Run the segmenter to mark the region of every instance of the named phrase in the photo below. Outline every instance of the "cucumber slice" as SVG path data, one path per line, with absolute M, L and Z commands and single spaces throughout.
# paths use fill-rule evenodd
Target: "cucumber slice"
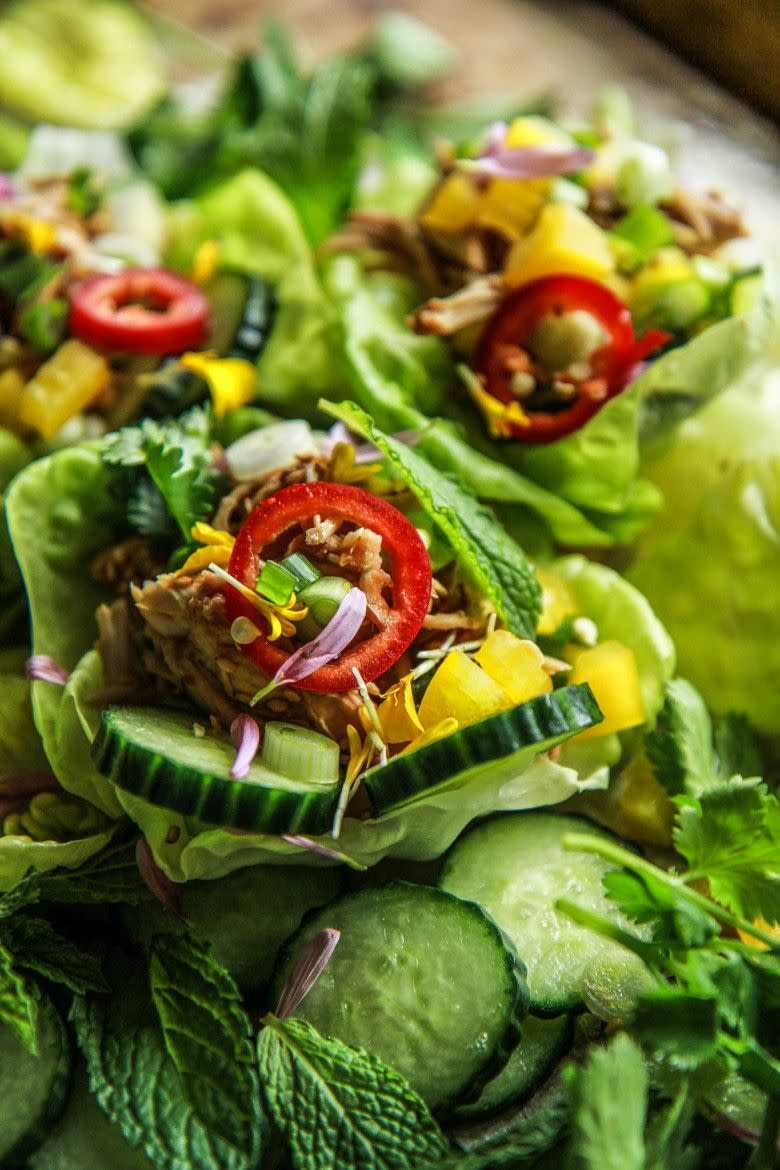
M 602 838 L 610 835 L 579 818 L 534 812 L 503 815 L 471 830 L 457 842 L 446 859 L 439 882 L 441 888 L 482 905 L 514 943 L 527 966 L 533 1011 L 551 1016 L 574 1009 L 583 1003 L 583 990 L 595 968 L 607 974 L 617 996 L 623 985 L 636 986 L 645 968 L 635 953 L 578 925 L 554 908 L 562 896 L 612 919 L 618 925 L 636 931 L 638 927 L 626 919 L 607 896 L 603 886 L 603 875 L 612 867 L 597 856 L 564 851 L 561 842 L 565 833 L 586 832 Z
M 299 782 L 273 772 L 255 760 L 245 778 L 237 781 L 229 776 L 236 752 L 227 735 L 211 733 L 198 739 L 193 732 L 193 714 L 162 709 L 111 707 L 103 713 L 102 724 L 93 745 L 93 757 L 97 768 L 118 786 L 155 805 L 193 816 L 201 821 L 272 834 L 305 832 L 316 834 L 326 832 L 331 825 L 340 789 L 339 779 L 318 780 L 315 776 Z
M 578 684 L 536 697 L 506 711 L 498 713 L 406 755 L 396 756 L 383 766 L 366 772 L 365 782 L 376 816 L 402 805 L 427 796 L 432 788 L 458 786 L 483 773 L 486 767 L 505 770 L 508 778 L 527 765 L 529 748 L 536 755 L 562 743 L 576 733 L 601 722 L 602 716 L 588 684 Z
M 0 105 L 30 120 L 85 128 L 106 129 L 124 127 L 138 119 L 163 94 L 166 84 L 165 69 L 161 51 L 139 11 L 120 0 L 44 0 L 17 0 L 5 8 L 0 19 Z
M 276 313 L 276 301 L 272 286 L 260 277 L 250 277 L 242 314 L 229 351 L 230 356 L 240 357 L 253 363 L 258 361 L 268 341 Z
M 153 1170 L 153 1166 L 142 1149 L 134 1149 L 124 1138 L 119 1128 L 110 1122 L 89 1090 L 86 1067 L 80 1059 L 76 1067 L 73 1085 L 64 1113 L 26 1165 L 28 1170 L 120 1170 Z
M 209 304 L 209 325 L 208 348 L 215 350 L 221 355 L 226 353 L 232 344 L 241 323 L 248 294 L 249 282 L 248 278 L 240 274 L 229 271 L 218 271 L 204 288 Z
M 504 1068 L 486 1084 L 478 1100 L 473 1103 L 459 1106 L 456 1112 L 457 1119 L 469 1119 L 497 1112 L 513 1104 L 517 1104 L 532 1093 L 553 1068 L 562 1055 L 570 1047 L 573 1035 L 572 1016 L 564 1015 L 548 1019 L 529 1015 L 523 1025 L 521 1039 Z
M 39 1007 L 39 1019 L 37 1031 L 38 1055 L 34 1056 L 26 1050 L 10 1027 L 0 1023 L 0 1170 L 16 1170 L 25 1163 L 25 1158 L 40 1145 L 63 1110 L 66 1101 L 70 1079 L 71 1057 L 66 1030 L 58 1013 L 48 998 L 42 998 Z
M 523 965 L 494 922 L 476 906 L 430 887 L 393 883 L 349 894 L 308 919 L 282 956 L 275 979 L 275 991 L 278 996 L 308 941 L 327 926 L 341 931 L 341 939 L 325 971 L 295 1012 L 322 1032 L 375 1054 L 400 1071 L 433 1108 L 442 1108 L 471 1090 L 478 1092 L 485 1080 L 503 1067 L 517 1041 L 519 1024 L 527 1012 L 528 996 Z

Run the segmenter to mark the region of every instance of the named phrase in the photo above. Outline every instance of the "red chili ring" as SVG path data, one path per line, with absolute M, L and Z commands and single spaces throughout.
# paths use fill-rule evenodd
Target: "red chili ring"
M 76 290 L 72 299 L 69 326 L 71 334 L 87 344 L 104 351 L 162 355 L 203 348 L 208 326 L 208 302 L 202 291 L 194 284 L 162 268 L 147 269 L 127 269 L 115 275 L 97 275 L 87 279 Z

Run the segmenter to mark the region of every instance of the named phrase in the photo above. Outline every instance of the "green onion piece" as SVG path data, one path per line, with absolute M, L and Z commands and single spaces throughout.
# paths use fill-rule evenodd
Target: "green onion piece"
M 351 587 L 351 583 L 345 579 L 333 576 L 321 576 L 318 580 L 306 587 L 298 593 L 298 600 L 309 609 L 308 615 L 297 627 L 297 635 L 300 640 L 306 642 L 311 640 L 325 628 L 335 615 L 338 609 Z
M 0 268 L 0 292 L 10 299 L 15 300 L 19 298 L 23 292 L 39 278 L 46 262 L 29 252 L 17 258 L 11 255 L 7 262 L 3 262 Z
M 711 305 L 711 292 L 699 278 L 691 277 L 675 281 L 649 285 L 642 289 L 640 294 L 632 299 L 630 307 L 638 329 L 642 331 L 651 327 L 666 329 L 674 332 L 687 329 L 707 313 Z
M 68 313 L 67 303 L 63 299 L 56 298 L 49 301 L 27 305 L 21 312 L 19 318 L 20 331 L 27 341 L 36 348 L 44 352 L 49 352 L 55 349 L 62 339 L 64 335 Z
M 267 722 L 265 727 L 260 757 L 262 763 L 270 769 L 293 780 L 310 783 L 319 781 L 331 785 L 339 779 L 339 747 L 335 741 L 317 732 L 297 726 L 280 722 Z
M 308 560 L 302 553 L 293 553 L 281 561 L 281 566 L 295 578 L 295 591 L 297 592 L 319 579 L 322 575 Z
M 283 605 L 288 602 L 295 589 L 295 577 L 281 565 L 271 561 L 267 561 L 256 582 L 256 589 L 258 593 L 272 603 L 278 605 Z
M 616 242 L 628 244 L 635 262 L 634 266 L 638 267 L 647 262 L 655 252 L 673 242 L 674 235 L 670 220 L 665 214 L 653 206 L 643 204 L 634 208 L 616 224 L 613 230 L 613 237 L 618 237 Z

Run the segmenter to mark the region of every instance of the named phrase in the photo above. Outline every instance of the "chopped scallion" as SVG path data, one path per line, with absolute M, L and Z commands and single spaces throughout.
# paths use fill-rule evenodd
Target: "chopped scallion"
M 281 560 L 281 566 L 296 579 L 294 588 L 296 592 L 311 584 L 320 578 L 321 574 L 308 560 L 302 553 L 294 553 Z
M 297 634 L 302 641 L 309 641 L 318 635 L 329 623 L 335 615 L 351 587 L 350 582 L 344 578 L 332 576 L 322 576 L 299 592 L 297 596 L 299 601 L 308 608 L 308 616 L 298 625 Z
M 299 782 L 332 784 L 339 778 L 339 747 L 335 741 L 315 731 L 297 726 L 280 722 L 267 722 L 265 727 L 260 757 L 263 764 L 273 771 Z
M 284 566 L 272 561 L 267 561 L 256 582 L 256 589 L 259 594 L 273 604 L 280 605 L 286 604 L 295 590 L 295 577 Z

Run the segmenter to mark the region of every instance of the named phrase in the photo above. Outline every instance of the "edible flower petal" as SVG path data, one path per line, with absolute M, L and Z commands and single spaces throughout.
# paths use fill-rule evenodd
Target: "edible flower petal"
M 591 162 L 595 156 L 593 151 L 585 147 L 553 144 L 532 145 L 520 147 L 498 148 L 491 142 L 485 152 L 476 158 L 458 160 L 460 168 L 479 178 L 490 179 L 523 179 L 564 175 L 581 170 Z
M 248 403 L 254 398 L 257 381 L 257 371 L 251 363 L 242 358 L 231 357 L 219 358 L 214 351 L 184 353 L 179 360 L 180 365 L 199 375 L 208 383 L 212 396 L 215 417 L 219 418 Z
M 155 861 L 150 846 L 144 838 L 139 838 L 136 847 L 136 861 L 140 876 L 150 891 L 161 903 L 165 908 L 171 912 L 185 924 L 188 920 L 184 914 L 182 905 L 183 885 L 172 881 L 160 868 Z
M 295 623 L 303 620 L 308 615 L 308 609 L 298 603 L 294 592 L 285 605 L 277 605 L 264 598 L 235 578 L 213 559 L 207 567 L 235 588 L 254 606 L 267 622 L 268 628 L 267 639 L 274 642 L 281 636 L 293 636 L 295 632 Z
M 234 779 L 243 779 L 248 774 L 250 766 L 258 750 L 260 742 L 260 731 L 257 723 L 250 715 L 242 714 L 232 721 L 230 731 L 231 739 L 236 750 L 236 756 L 229 775 Z
M 453 734 L 458 730 L 459 725 L 458 720 L 453 717 L 446 717 L 425 731 L 414 739 L 401 751 L 399 755 L 405 755 L 438 740 Z
M 35 219 L 21 211 L 13 209 L 5 212 L 2 217 L 2 226 L 4 230 L 21 237 L 33 253 L 39 255 L 52 250 L 57 243 L 57 231 L 53 224 L 46 221 Z
M 340 655 L 347 647 L 359 631 L 365 617 L 367 605 L 366 594 L 354 586 L 345 596 L 333 618 L 315 638 L 298 649 L 286 659 L 267 686 L 257 693 L 250 702 L 252 706 L 277 686 L 293 684 L 305 678 Z
M 527 427 L 531 426 L 531 419 L 516 400 L 507 403 L 503 403 L 483 389 L 477 379 L 469 379 L 467 388 L 471 397 L 482 413 L 486 420 L 489 432 L 493 438 L 511 438 L 515 427 Z
M 318 933 L 310 940 L 283 989 L 275 1013 L 276 1018 L 282 1020 L 293 1014 L 317 981 L 327 965 L 340 939 L 340 931 L 334 928 L 326 928 Z
M 216 529 L 206 523 L 198 521 L 193 527 L 191 533 L 193 539 L 206 546 L 193 552 L 177 572 L 177 575 L 192 575 L 207 567 L 212 561 L 224 568 L 228 567 L 235 538 L 231 533 Z
M 25 674 L 28 679 L 51 682 L 57 685 L 67 685 L 69 673 L 51 657 L 46 655 L 32 655 L 25 662 Z
M 387 692 L 384 699 L 377 709 L 377 713 L 385 742 L 389 744 L 409 743 L 423 732 L 423 726 L 419 719 L 412 691 L 413 674 L 409 673 L 405 676 Z
M 203 284 L 210 280 L 215 273 L 219 263 L 221 252 L 220 243 L 214 239 L 208 239 L 201 244 L 197 250 L 193 259 L 190 278 L 194 283 Z

